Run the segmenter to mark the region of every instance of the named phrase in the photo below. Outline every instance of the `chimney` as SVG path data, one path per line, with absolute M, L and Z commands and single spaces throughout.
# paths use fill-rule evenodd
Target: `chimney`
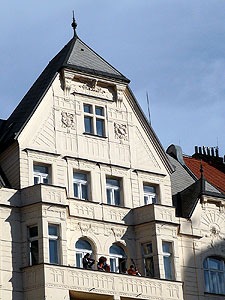
M 214 147 L 211 147 L 211 154 L 213 158 L 214 156 Z
M 199 147 L 199 154 L 202 154 L 202 149 L 203 148 Z
M 205 145 L 204 147 L 203 145 L 203 154 L 206 155 Z
M 215 150 L 216 156 L 217 157 L 219 157 L 219 153 L 218 148 L 217 146 Z
M 208 157 L 209 155 L 210 157 L 210 148 L 208 147 L 206 147 Z
M 199 147 L 195 146 L 195 154 L 198 154 L 198 148 Z

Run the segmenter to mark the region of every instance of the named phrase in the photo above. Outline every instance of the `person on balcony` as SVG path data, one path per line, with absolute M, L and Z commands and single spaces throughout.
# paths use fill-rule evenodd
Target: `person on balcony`
M 92 267 L 95 262 L 95 260 L 93 259 L 91 259 L 91 257 L 90 253 L 89 253 L 85 254 L 85 255 L 82 260 L 84 270 L 85 269 L 92 269 Z
M 107 263 L 107 258 L 102 256 L 101 258 L 100 256 L 97 266 L 98 270 L 103 271 L 110 272 L 110 267 Z
M 128 274 L 130 275 L 134 275 L 141 276 L 141 275 L 137 269 L 134 265 L 130 265 L 130 268 L 128 270 Z

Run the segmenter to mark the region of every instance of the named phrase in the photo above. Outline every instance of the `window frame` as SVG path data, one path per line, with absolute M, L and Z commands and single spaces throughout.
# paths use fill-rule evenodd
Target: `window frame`
M 225 281 L 225 259 L 220 257 L 212 256 L 208 256 L 210 257 L 206 257 L 203 261 L 204 278 L 205 292 L 207 293 L 219 295 L 225 295 L 225 285 L 221 286 L 219 280 L 219 274 L 221 274 L 223 278 L 222 278 L 224 283 Z M 209 265 L 209 260 L 212 259 L 219 261 L 221 263 L 222 261 L 222 270 L 216 269 L 211 268 Z M 207 286 L 206 279 L 206 275 L 207 273 L 208 281 L 208 288 Z M 215 286 L 215 279 L 216 281 L 216 291 L 214 290 Z M 207 267 L 205 267 L 205 262 L 207 265 Z M 214 283 L 212 279 L 212 278 L 214 278 Z M 213 276 L 211 275 L 214 274 Z
M 106 109 L 104 106 L 86 103 L 83 103 L 84 124 L 84 133 L 87 134 L 94 135 L 98 137 L 105 137 L 106 135 Z M 91 128 L 90 132 L 88 131 L 86 131 L 85 124 L 85 118 L 89 118 L 91 121 Z M 98 134 L 97 120 L 103 122 L 102 130 L 103 132 L 102 134 Z M 96 109 L 102 109 L 103 114 L 101 115 L 100 115 L 96 113 Z M 90 108 L 90 112 L 85 112 L 85 106 L 89 106 Z
M 124 273 L 121 266 L 122 261 L 125 262 L 125 268 L 127 268 L 127 256 L 125 251 L 124 248 L 119 245 L 115 244 L 112 244 L 109 249 L 109 258 L 110 268 L 110 272 L 119 273 Z M 124 257 L 122 254 L 118 254 L 110 253 L 110 249 L 112 246 L 116 246 L 122 249 L 124 253 Z M 115 268 L 115 270 L 113 270 L 111 266 L 112 261 Z
M 47 164 L 36 162 L 33 162 L 33 183 L 35 184 L 50 184 L 50 183 L 51 175 L 50 177 L 51 171 L 51 166 Z M 47 167 L 46 168 L 48 169 L 48 173 L 40 172 L 34 170 L 35 166 Z M 35 182 L 35 178 L 38 178 L 38 182 L 36 183 Z M 44 181 L 46 178 L 48 182 L 44 182 Z
M 30 226 L 27 226 L 27 234 L 28 250 L 28 262 L 29 266 L 37 265 L 39 262 L 39 234 L 38 225 L 34 225 Z M 32 260 L 32 249 L 31 245 L 33 241 L 34 242 L 37 241 L 37 263 L 33 263 Z M 36 227 L 37 227 L 37 235 L 32 237 L 30 235 L 30 229 Z
M 94 259 L 93 257 L 95 252 L 94 251 L 91 243 L 87 240 L 80 238 L 76 241 L 75 246 L 75 267 L 79 268 L 83 268 L 83 261 L 82 263 L 83 258 L 85 255 L 85 254 L 89 253 L 92 259 Z M 80 248 L 76 248 L 76 244 L 79 240 L 83 240 L 89 243 L 91 247 L 91 250 L 83 248 L 84 249 Z M 81 255 L 80 259 L 79 257 L 80 263 L 79 261 L 80 266 L 77 265 L 77 255 Z
M 121 178 L 106 176 L 106 196 L 107 204 L 109 205 L 118 206 L 122 206 L 122 178 Z M 119 186 L 114 185 L 107 183 L 108 178 L 110 181 L 110 179 L 117 180 L 119 184 Z M 117 191 L 119 191 L 119 204 L 116 204 L 115 198 L 116 200 L 115 193 Z M 110 201 L 108 201 L 108 195 L 107 190 L 110 190 Z
M 75 198 L 80 200 L 89 201 L 90 199 L 90 180 L 89 178 L 90 174 L 85 172 L 83 172 L 79 170 L 73 170 L 73 194 Z M 86 180 L 80 179 L 75 179 L 74 176 L 75 173 L 80 174 L 82 174 L 86 175 Z M 83 198 L 82 185 L 86 187 L 86 191 L 87 199 Z M 76 198 L 75 193 L 75 191 L 74 184 L 77 184 L 78 186 L 78 195 Z
M 174 280 L 174 273 L 173 256 L 173 242 L 164 240 L 162 242 L 162 250 L 163 260 L 164 274 L 164 278 L 168 280 Z M 167 258 L 171 259 L 169 260 L 170 264 L 170 275 L 168 278 L 167 276 L 165 260 Z M 168 244 L 170 249 L 170 252 L 164 252 L 163 248 L 163 244 Z
M 145 276 L 149 278 L 153 278 L 155 277 L 154 262 L 153 248 L 153 244 L 150 240 L 149 242 L 144 243 L 141 245 L 142 249 L 143 264 L 144 268 L 144 272 Z M 147 275 L 146 260 L 147 259 L 151 259 L 152 263 L 152 267 L 153 269 L 149 271 L 152 271 L 152 277 L 151 275 Z M 151 253 L 145 254 L 144 249 L 145 244 L 147 247 L 147 245 L 151 245 L 152 251 Z
M 143 195 L 144 205 L 157 204 L 158 202 L 159 195 L 158 194 L 158 187 L 156 185 L 149 183 L 143 182 Z M 155 189 L 155 192 L 147 192 L 145 191 L 145 187 L 151 187 Z M 146 196 L 148 200 L 146 202 L 145 198 Z M 155 198 L 155 201 L 153 201 L 153 198 Z
M 54 264 L 59 265 L 60 263 L 60 251 L 59 247 L 60 235 L 60 225 L 58 224 L 48 223 L 48 236 L 49 244 L 48 242 L 49 248 L 49 262 L 50 264 Z M 51 250 L 50 241 L 56 241 L 57 262 L 51 262 Z M 50 226 L 55 227 L 56 227 L 57 231 L 57 235 L 55 235 L 49 234 L 49 228 Z

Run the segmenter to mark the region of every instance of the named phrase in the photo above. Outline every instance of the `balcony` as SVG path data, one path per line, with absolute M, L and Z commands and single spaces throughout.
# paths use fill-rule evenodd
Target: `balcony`
M 80 269 L 72 267 L 60 266 L 46 264 L 25 268 L 24 271 L 24 285 L 25 293 L 29 293 L 29 291 L 36 289 L 40 289 L 41 286 L 46 289 L 52 288 L 54 291 L 58 290 L 70 291 L 71 296 L 77 292 L 87 293 L 89 295 L 98 295 L 98 294 L 111 296 L 116 294 L 121 297 L 140 299 L 149 299 L 166 300 L 182 300 L 183 298 L 182 282 L 171 281 L 128 275 L 112 273 L 108 273 L 97 271 Z M 43 282 L 43 278 L 45 278 L 45 282 Z

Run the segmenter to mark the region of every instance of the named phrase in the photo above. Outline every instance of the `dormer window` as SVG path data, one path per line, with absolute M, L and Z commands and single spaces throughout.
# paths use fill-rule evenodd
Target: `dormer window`
M 34 180 L 34 184 L 38 184 L 42 183 L 46 184 L 50 183 L 49 168 L 48 166 L 44 165 L 34 164 L 33 168 Z
M 144 194 L 144 204 L 146 205 L 154 203 L 157 203 L 157 191 L 155 186 L 151 186 L 151 185 L 144 184 L 143 186 Z
M 105 114 L 104 107 L 97 106 L 88 104 L 84 104 L 84 125 L 85 133 L 103 137 L 105 136 Z

